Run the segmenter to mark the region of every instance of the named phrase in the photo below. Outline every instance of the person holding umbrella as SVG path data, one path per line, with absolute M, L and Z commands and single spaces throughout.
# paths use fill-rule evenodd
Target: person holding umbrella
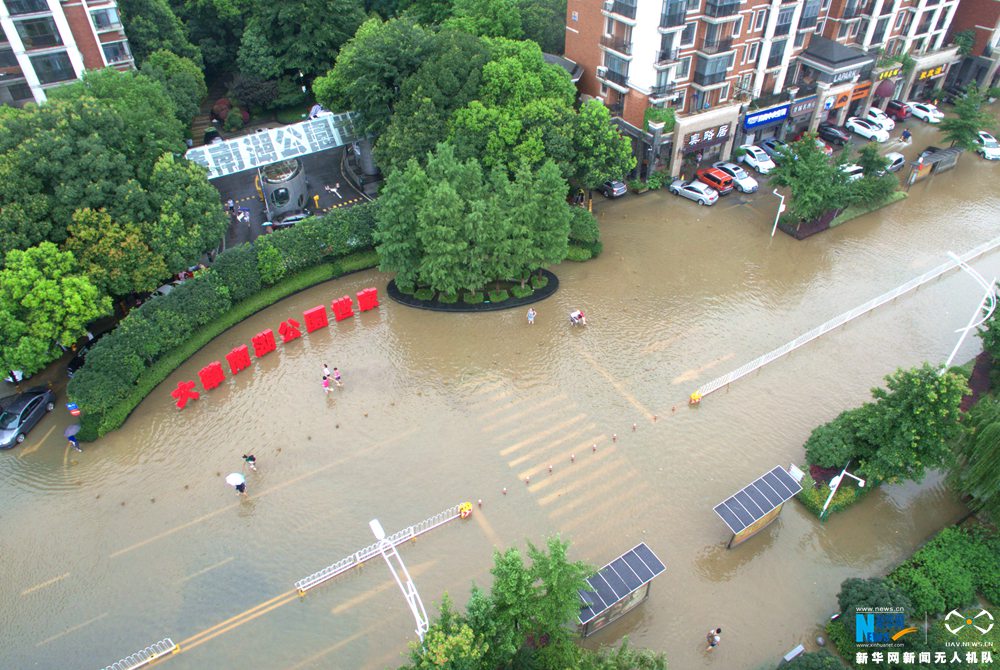
M 238 495 L 246 495 L 246 483 L 245 476 L 241 473 L 234 472 L 227 475 L 225 482 L 228 484 L 234 486 Z
M 70 447 L 77 451 L 82 453 L 82 450 L 79 445 L 79 441 L 76 435 L 80 429 L 80 424 L 73 424 L 64 429 L 64 435 L 67 439 Z

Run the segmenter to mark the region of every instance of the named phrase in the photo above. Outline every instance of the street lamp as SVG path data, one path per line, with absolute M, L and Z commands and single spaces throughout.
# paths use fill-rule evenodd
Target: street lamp
M 940 372 L 941 375 L 949 368 L 969 332 L 983 324 L 993 314 L 997 304 L 996 286 L 997 278 L 988 283 L 983 276 L 953 253 L 948 251 L 949 256 L 955 261 L 957 265 L 974 279 L 985 291 L 983 299 L 979 302 L 975 311 L 966 327 L 955 331 L 962 334 Z
M 780 198 L 780 203 L 776 215 L 771 235 L 772 239 L 776 232 L 778 225 L 781 213 L 785 212 L 785 208 L 784 201 L 785 197 L 779 193 L 775 188 L 773 191 L 774 195 Z
M 404 596 L 417 624 L 416 633 L 423 643 L 425 633 L 429 630 L 429 621 L 421 599 L 404 563 L 395 548 L 393 543 L 386 539 L 385 531 L 377 519 L 372 519 L 369 523 L 370 528 L 377 540 L 378 548 Z M 399 565 L 394 565 L 390 557 Z M 405 580 L 400 578 L 400 573 Z
M 857 481 L 859 486 L 863 488 L 866 484 L 865 480 L 846 471 L 851 462 L 849 461 L 840 474 L 834 477 L 830 481 L 830 487 L 831 491 L 824 505 L 820 514 L 820 520 L 825 515 L 826 511 L 837 491 L 845 476 L 849 477 Z

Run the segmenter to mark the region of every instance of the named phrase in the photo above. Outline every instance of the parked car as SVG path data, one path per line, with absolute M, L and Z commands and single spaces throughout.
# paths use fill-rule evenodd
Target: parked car
M 610 180 L 603 183 L 601 190 L 602 194 L 607 198 L 616 198 L 625 195 L 627 192 L 627 186 L 622 182 L 618 180 Z
M 169 283 L 163 285 L 153 291 L 152 296 L 165 296 L 172 292 L 176 286 L 182 282 L 176 280 Z
M 864 171 L 862 166 L 855 164 L 842 164 L 839 169 L 847 175 L 848 181 L 855 181 L 862 178 L 864 175 Z
M 203 143 L 205 145 L 222 143 L 224 140 L 218 130 L 214 127 L 209 127 L 204 131 L 203 138 Z
M 941 94 L 941 102 L 949 104 L 953 104 L 960 98 L 966 94 L 966 88 L 962 86 L 951 84 L 944 88 Z
M 27 433 L 32 429 L 45 414 L 53 410 L 55 406 L 55 394 L 45 386 L 38 386 L 24 392 L 0 399 L 0 449 L 8 449 L 23 442 Z
M 849 142 L 850 136 L 848 132 L 842 128 L 832 124 L 824 123 L 820 123 L 818 127 L 817 133 L 820 138 L 829 142 L 843 146 Z
M 928 123 L 935 124 L 939 123 L 944 118 L 944 114 L 933 104 L 929 103 L 911 102 L 906 102 L 913 116 Z
M 714 163 L 713 167 L 718 169 L 732 177 L 735 188 L 744 193 L 753 193 L 757 191 L 759 187 L 758 182 L 752 177 L 742 167 L 735 163 L 722 161 Z
M 734 181 L 732 177 L 726 173 L 714 167 L 697 170 L 696 175 L 697 179 L 716 190 L 720 196 L 726 195 L 734 190 Z
M 69 378 L 73 378 L 77 371 L 84 366 L 86 355 L 94 345 L 107 331 L 95 336 L 83 344 L 78 346 L 74 357 L 68 362 L 66 370 Z M 173 285 L 168 285 L 172 289 Z
M 876 107 L 870 107 L 864 119 L 878 126 L 887 131 L 892 131 L 895 127 L 895 121 L 884 112 Z
M 767 174 L 776 167 L 770 156 L 761 148 L 755 145 L 745 145 L 741 147 L 745 152 L 741 159 L 746 164 L 753 168 L 762 174 Z
M 887 172 L 898 172 L 906 164 L 906 160 L 903 154 L 896 152 L 890 152 L 885 154 L 885 158 L 889 161 L 887 167 L 885 168 Z
M 889 133 L 885 130 L 875 124 L 856 117 L 850 117 L 844 126 L 849 130 L 871 141 L 886 142 L 889 138 Z
M 829 145 L 820 139 L 816 137 L 815 142 L 817 147 L 828 157 L 833 157 L 833 148 Z
M 976 152 L 984 158 L 988 160 L 1000 160 L 1000 145 L 994 136 L 985 131 L 979 131 L 976 141 L 977 145 Z
M 689 181 L 675 180 L 669 187 L 670 192 L 688 199 L 695 201 L 700 205 L 710 206 L 716 203 L 719 197 L 718 192 L 706 184 L 696 180 Z
M 788 144 L 776 138 L 769 138 L 761 142 L 759 146 L 766 152 L 775 163 L 779 162 L 788 148 Z
M 312 215 L 308 210 L 297 210 L 280 215 L 273 220 L 275 221 L 267 221 L 263 223 L 264 226 L 281 227 L 287 227 L 302 221 Z
M 911 111 L 906 103 L 902 101 L 893 99 L 888 103 L 883 111 L 890 117 L 897 121 L 903 121 L 911 115 Z

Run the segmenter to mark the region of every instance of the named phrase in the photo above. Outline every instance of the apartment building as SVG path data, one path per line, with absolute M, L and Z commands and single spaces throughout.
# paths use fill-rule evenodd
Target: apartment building
M 950 30 L 952 36 L 966 30 L 973 30 L 975 38 L 974 44 L 970 54 L 962 58 L 958 67 L 954 68 L 954 76 L 950 79 L 951 83 L 962 86 L 974 81 L 981 86 L 997 86 L 1000 72 L 1000 0 L 962 0 L 955 14 Z
M 21 106 L 28 102 L 44 102 L 47 89 L 78 79 L 86 69 L 98 69 L 110 66 L 122 69 L 134 68 L 134 63 L 118 12 L 116 0 L 0 0 L 0 104 Z
M 958 50 L 943 45 L 958 0 L 568 0 L 566 56 L 584 67 L 579 86 L 582 95 L 603 100 L 633 143 L 640 177 L 666 163 L 674 176 L 681 173 L 686 162 L 726 158 L 737 144 L 814 129 L 823 120 L 841 123 L 850 112 L 864 112 L 876 100 L 918 94 L 940 85 Z M 646 124 L 649 108 L 672 107 L 677 120 L 672 134 L 667 138 Z M 908 68 L 893 58 L 907 52 L 915 63 Z

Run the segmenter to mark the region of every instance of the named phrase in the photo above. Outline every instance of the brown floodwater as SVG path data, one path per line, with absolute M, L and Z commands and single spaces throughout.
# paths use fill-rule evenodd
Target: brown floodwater
M 463 604 L 473 583 L 489 585 L 493 549 L 541 542 L 555 533 L 572 542 L 571 555 L 599 567 L 642 540 L 667 564 L 646 603 L 584 644 L 616 643 L 626 633 L 634 643 L 667 652 L 673 669 L 770 667 L 790 648 L 813 639 L 832 610 L 840 582 L 848 576 L 881 574 L 965 510 L 935 472 L 920 483 L 884 487 L 822 525 L 793 500 L 769 529 L 734 550 L 713 506 L 773 466 L 803 461 L 802 444 L 814 426 L 869 398 L 868 391 L 896 368 L 944 361 L 983 293 L 969 277 L 955 271 L 779 360 L 689 409 L 685 399 L 696 387 L 944 261 L 1000 234 L 1000 166 L 966 154 L 957 169 L 915 186 L 906 201 L 804 241 L 769 235 L 777 202 L 766 185 L 754 197 L 731 196 L 709 209 L 660 192 L 596 203 L 606 250 L 592 263 L 559 265 L 560 291 L 539 305 L 536 325 L 526 326 L 523 310 L 455 316 L 408 309 L 384 299 L 380 308 L 289 343 L 180 412 L 172 406 L 169 390 L 259 331 L 303 310 L 389 279 L 374 271 L 351 275 L 293 296 L 231 329 L 183 365 L 141 405 L 123 428 L 78 453 L 67 451 L 61 432 L 71 419 L 62 407 L 35 429 L 23 446 L 0 456 L 1 668 L 99 668 L 166 636 L 181 644 L 183 652 L 163 662 L 170 668 L 381 668 L 397 666 L 414 634 L 409 611 L 381 560 L 327 583 L 300 599 L 290 595 L 294 581 L 373 542 L 367 522 L 377 516 L 389 533 L 465 500 L 484 502 L 469 521 L 455 521 L 399 548 L 429 609 L 446 592 Z M 241 500 L 223 480 L 250 450 L 258 457 L 259 473 L 248 473 L 249 496 Z M 320 383 L 323 363 L 343 370 L 345 386 L 326 397 Z M 1000 273 L 1000 251 L 971 263 L 988 278 Z M 711 655 L 703 653 L 704 631 L 723 626 L 723 645 Z M 919 124 L 908 157 L 931 141 L 936 132 Z M 588 327 L 570 329 L 567 314 L 577 307 L 587 311 Z M 963 362 L 978 353 L 979 339 L 970 337 L 958 357 Z

